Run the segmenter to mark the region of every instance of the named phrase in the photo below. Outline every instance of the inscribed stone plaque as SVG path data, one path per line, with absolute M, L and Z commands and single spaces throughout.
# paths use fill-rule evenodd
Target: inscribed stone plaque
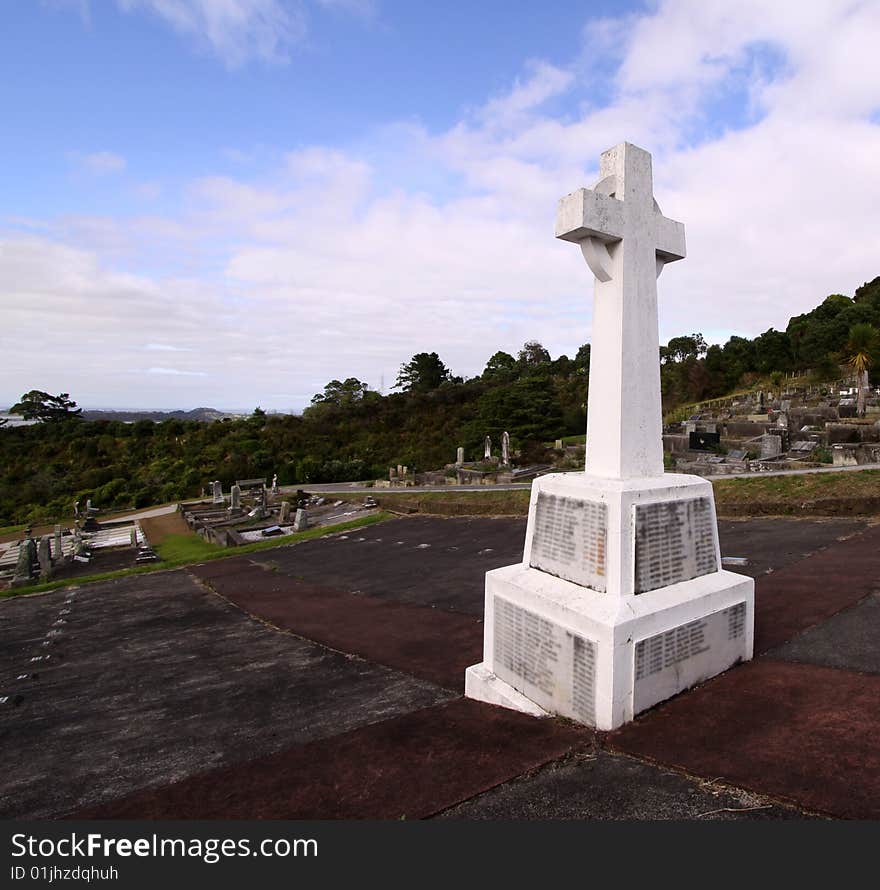
M 717 571 L 716 536 L 717 532 L 709 497 L 687 500 L 635 505 L 635 574 L 634 593 L 639 594 Z
M 534 531 L 530 559 L 531 567 L 601 592 L 605 591 L 607 519 L 606 503 L 582 500 L 540 492 L 537 500 Z
M 596 644 L 552 622 L 497 595 L 494 600 L 494 673 L 545 710 L 567 716 L 591 726 L 595 726 L 595 692 Z
M 741 602 L 702 618 L 636 642 L 634 672 L 634 714 L 639 712 L 702 680 L 715 675 L 745 656 L 745 643 L 746 602 Z

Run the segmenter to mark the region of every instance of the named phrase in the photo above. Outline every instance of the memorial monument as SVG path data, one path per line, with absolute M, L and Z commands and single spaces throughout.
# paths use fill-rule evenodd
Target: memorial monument
M 466 696 L 538 715 L 558 714 L 604 730 L 616 728 L 648 708 L 753 656 L 754 580 L 721 569 L 712 483 L 694 475 L 664 474 L 656 280 L 666 263 L 685 258 L 684 225 L 664 217 L 653 197 L 651 154 L 624 142 L 600 155 L 600 181 L 591 189 L 580 189 L 559 201 L 556 237 L 579 244 L 595 282 L 585 473 L 543 475 L 533 483 L 522 563 L 486 573 L 484 661 L 466 670 Z

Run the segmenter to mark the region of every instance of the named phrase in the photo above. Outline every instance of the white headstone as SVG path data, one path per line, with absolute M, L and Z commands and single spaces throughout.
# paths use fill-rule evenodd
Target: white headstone
M 213 494 L 213 504 L 223 504 L 225 501 L 222 491 L 222 481 L 216 480 L 212 482 Z
M 457 450 L 456 461 L 456 465 L 462 465 L 464 462 L 464 448 L 460 446 Z
M 231 492 L 230 496 L 231 502 L 231 509 L 235 511 L 241 508 L 241 487 L 236 483 L 231 488 Z
M 484 441 L 484 459 L 491 459 L 491 438 L 487 435 Z
M 535 714 L 556 713 L 607 731 L 632 719 L 635 714 L 753 655 L 754 580 L 721 569 L 712 485 L 700 477 L 664 473 L 656 280 L 665 264 L 685 257 L 684 226 L 663 216 L 654 198 L 650 154 L 624 142 L 601 155 L 598 185 L 566 196 L 559 202 L 556 236 L 578 244 L 595 278 L 585 474 L 546 474 L 533 482 L 523 562 L 486 573 L 484 661 L 466 670 L 467 696 Z
M 501 463 L 507 466 L 510 462 L 509 455 L 510 440 L 508 432 L 504 430 L 501 441 L 502 447 L 502 456 Z

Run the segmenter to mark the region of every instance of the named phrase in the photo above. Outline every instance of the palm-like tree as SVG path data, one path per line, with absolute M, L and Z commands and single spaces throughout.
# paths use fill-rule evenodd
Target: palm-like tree
M 857 383 L 857 410 L 858 416 L 865 416 L 865 401 L 868 388 L 868 370 L 873 363 L 878 351 L 878 332 L 870 323 L 859 323 L 850 327 L 849 336 L 846 348 L 847 363 L 855 374 Z

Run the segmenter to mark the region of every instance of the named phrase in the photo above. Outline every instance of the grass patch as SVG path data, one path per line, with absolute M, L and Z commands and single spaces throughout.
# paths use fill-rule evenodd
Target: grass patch
M 206 541 L 199 535 L 190 533 L 191 534 L 169 534 L 159 543 L 155 544 L 155 551 L 161 560 L 167 563 L 188 564 L 213 558 L 219 552 L 228 551 L 228 549 Z
M 169 535 L 156 549 L 162 558 L 156 563 L 75 578 L 60 579 L 39 584 L 0 591 L 0 598 L 8 598 L 20 595 L 44 592 L 66 587 L 75 586 L 134 575 L 170 570 L 197 563 L 235 557 L 250 553 L 298 543 L 304 541 L 379 523 L 393 517 L 390 513 L 380 511 L 361 518 L 327 527 L 318 527 L 284 537 L 280 540 L 276 537 L 235 548 L 226 548 L 207 543 L 197 535 Z
M 25 523 L 20 525 L 16 525 L 0 526 L 0 536 L 8 534 L 18 533 L 24 531 L 28 527 Z
M 730 515 L 759 515 L 800 513 L 818 515 L 861 515 L 877 513 L 880 509 L 880 470 L 862 470 L 864 471 L 823 472 L 786 476 L 763 477 L 758 475 L 717 480 L 713 482 L 718 512 Z

